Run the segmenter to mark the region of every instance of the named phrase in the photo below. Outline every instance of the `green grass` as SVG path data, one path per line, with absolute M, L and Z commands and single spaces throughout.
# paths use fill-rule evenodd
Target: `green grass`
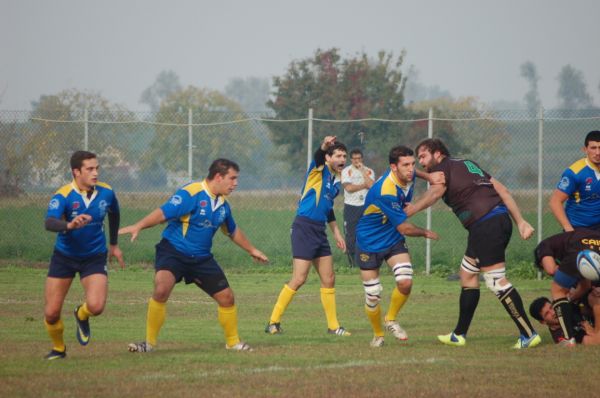
M 326 324 L 320 303 L 318 278 L 313 273 L 294 299 L 283 319 L 284 335 L 268 336 L 263 330 L 279 291 L 289 275 L 227 272 L 238 303 L 240 336 L 256 348 L 252 353 L 226 352 L 221 330 L 216 319 L 216 304 L 195 286 L 177 285 L 169 301 L 167 319 L 160 336 L 158 350 L 149 354 L 131 354 L 126 351 L 127 343 L 144 339 L 146 303 L 152 289 L 153 271 L 140 267 L 110 272 L 109 297 L 105 313 L 91 321 L 93 339 L 88 347 L 82 347 L 76 342 L 71 310 L 84 298 L 79 282 L 74 282 L 63 309 L 68 359 L 49 362 L 41 360 L 51 346 L 43 325 L 43 289 L 46 270 L 19 266 L 0 267 L 0 379 L 0 396 L 101 396 L 105 397 L 142 396 L 216 396 L 220 397 L 357 396 L 503 396 L 564 397 L 565 379 L 582 391 L 594 391 L 598 388 L 595 373 L 583 369 L 597 363 L 600 347 L 561 348 L 551 344 L 548 332 L 542 328 L 543 346 L 522 352 L 511 349 L 516 340 L 517 330 L 493 294 L 483 288 L 481 301 L 470 331 L 467 346 L 462 348 L 446 347 L 436 342 L 435 335 L 449 332 L 456 323 L 459 284 L 437 277 L 416 276 L 413 294 L 398 318 L 411 337 L 407 344 L 398 343 L 388 336 L 384 348 L 374 349 L 368 347 L 372 334 L 363 309 L 363 291 L 357 275 L 337 275 L 338 316 L 342 324 L 354 333 L 351 337 L 343 338 L 325 335 Z M 527 304 L 535 297 L 549 292 L 548 281 L 513 280 Z M 384 276 L 384 310 L 387 306 L 393 278 Z M 249 265 L 247 269 L 260 269 L 261 265 Z

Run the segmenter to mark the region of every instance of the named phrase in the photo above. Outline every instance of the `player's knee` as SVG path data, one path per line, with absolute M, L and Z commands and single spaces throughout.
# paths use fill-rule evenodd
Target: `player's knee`
M 58 310 L 59 311 L 46 310 L 44 315 L 45 317 L 45 321 L 49 324 L 54 324 L 60 320 L 60 311 Z
M 221 307 L 230 307 L 234 305 L 235 303 L 235 298 L 232 289 L 228 288 L 215 293 L 212 297 Z
M 105 302 L 103 301 L 99 301 L 93 302 L 95 301 L 89 301 L 91 302 L 86 302 L 87 308 L 90 313 L 94 316 L 96 316 L 100 315 L 103 311 L 105 306 Z
M 409 282 L 412 286 L 413 271 L 411 263 L 398 263 L 391 268 L 394 274 L 395 280 L 398 286 L 401 284 L 405 285 Z
M 363 281 L 363 285 L 365 293 L 365 302 L 368 307 L 373 308 L 377 306 L 381 300 L 381 294 L 383 290 L 383 287 L 380 282 L 379 278 L 375 278 L 368 281 Z
M 410 279 L 405 279 L 401 280 L 396 283 L 397 288 L 402 294 L 407 295 L 411 293 L 413 282 L 412 278 Z
M 506 272 L 505 267 L 486 272 L 482 273 L 487 287 L 493 292 L 498 295 L 512 287 L 512 285 L 506 277 Z
M 474 274 L 479 274 L 480 270 L 476 265 L 473 259 L 471 259 L 465 256 L 463 258 L 461 262 L 461 267 L 460 267 L 463 272 L 463 273 Z

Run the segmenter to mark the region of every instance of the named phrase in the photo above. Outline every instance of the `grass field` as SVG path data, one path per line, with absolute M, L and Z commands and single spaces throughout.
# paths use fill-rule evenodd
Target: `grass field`
M 160 336 L 158 350 L 148 354 L 131 354 L 126 351 L 127 343 L 144 338 L 146 303 L 152 288 L 152 270 L 142 267 L 110 272 L 109 300 L 104 314 L 91 320 L 92 340 L 88 347 L 80 347 L 75 338 L 72 310 L 84 297 L 78 282 L 73 284 L 63 309 L 68 359 L 48 362 L 41 359 L 51 347 L 43 325 L 43 288 L 46 269 L 4 265 L 0 270 L 0 397 L 75 396 L 79 397 L 168 396 L 237 397 L 326 397 L 393 396 L 418 397 L 493 396 L 561 397 L 574 389 L 593 395 L 598 387 L 597 366 L 600 347 L 580 347 L 565 349 L 551 344 L 548 332 L 539 328 L 544 340 L 540 347 L 523 352 L 509 348 L 516 342 L 516 329 L 493 294 L 485 288 L 465 348 L 446 347 L 436 342 L 435 335 L 448 332 L 455 326 L 459 285 L 434 276 L 417 275 L 412 296 L 398 319 L 411 337 L 404 345 L 386 336 L 386 345 L 378 350 L 369 347 L 372 332 L 363 311 L 363 291 L 357 275 L 337 275 L 338 314 L 341 323 L 354 333 L 345 339 L 325 334 L 326 324 L 320 304 L 318 278 L 313 274 L 294 300 L 283 318 L 284 335 L 268 336 L 262 331 L 277 295 L 288 275 L 267 273 L 242 274 L 235 269 L 226 269 L 238 303 L 241 337 L 256 348 L 253 353 L 226 352 L 213 301 L 194 286 L 177 285 L 168 306 L 167 320 Z M 527 304 L 534 298 L 548 292 L 548 281 L 513 280 Z M 384 277 L 384 310 L 392 287 L 392 277 Z M 261 265 L 250 265 L 248 269 L 260 269 Z

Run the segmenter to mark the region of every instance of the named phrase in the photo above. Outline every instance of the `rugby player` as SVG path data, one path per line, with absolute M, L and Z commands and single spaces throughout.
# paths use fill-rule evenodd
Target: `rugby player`
M 337 318 L 335 295 L 335 277 L 331 250 L 327 237 L 325 224 L 328 224 L 335 238 L 337 247 L 344 251 L 346 250 L 345 241 L 337 225 L 333 208 L 334 200 L 341 188 L 339 176 L 345 165 L 347 149 L 343 143 L 336 141 L 336 136 L 326 136 L 321 145 L 316 151 L 307 173 L 296 215 L 291 228 L 291 240 L 293 260 L 291 279 L 283 287 L 274 306 L 270 319 L 265 329 L 265 333 L 276 334 L 282 333 L 281 318 L 299 288 L 305 283 L 312 263 L 320 278 L 321 284 L 320 295 L 327 321 L 327 333 L 337 336 L 349 336 L 350 332 L 340 325 Z
M 129 344 L 128 348 L 130 352 L 150 352 L 156 347 L 158 336 L 166 317 L 166 304 L 175 285 L 182 280 L 187 284 L 193 283 L 213 298 L 218 305 L 218 319 L 224 331 L 227 350 L 250 351 L 252 347 L 239 339 L 237 310 L 233 292 L 223 271 L 212 255 L 211 251 L 214 235 L 219 228 L 236 244 L 249 253 L 252 258 L 265 264 L 269 260 L 262 252 L 253 246 L 235 222 L 226 195 L 231 194 L 238 185 L 239 167 L 235 162 L 225 159 L 216 159 L 209 167 L 208 175 L 205 180 L 192 182 L 177 190 L 167 202 L 133 225 L 120 229 L 118 234 L 130 234 L 133 242 L 142 230 L 169 221 L 162 234 L 162 239 L 156 246 L 154 290 L 148 304 L 145 341 Z
M 80 344 L 85 346 L 89 343 L 91 335 L 89 318 L 101 314 L 105 307 L 108 285 L 107 278 L 107 253 L 110 261 L 113 256 L 117 259 L 121 267 L 124 268 L 123 256 L 118 244 L 118 234 L 120 215 L 119 206 L 116 195 L 110 186 L 98 181 L 99 165 L 96 154 L 85 151 L 76 151 L 71 156 L 70 165 L 74 181 L 58 189 L 50 201 L 45 220 L 45 229 L 58 233 L 45 284 L 45 307 L 44 312 L 45 326 L 54 346 L 45 358 L 49 360 L 66 358 L 66 349 L 63 337 L 64 326 L 61 317 L 62 306 L 74 277 L 78 272 L 85 294 L 85 301 L 75 308 L 76 336 Z M 109 222 L 109 247 L 107 252 L 106 241 L 103 223 L 107 213 Z
M 442 343 L 455 346 L 465 346 L 466 336 L 480 298 L 479 275 L 482 271 L 486 285 L 497 297 L 519 330 L 520 336 L 514 347 L 518 349 L 533 347 L 539 344 L 541 340 L 528 319 L 520 295 L 506 277 L 505 266 L 505 251 L 512 233 L 512 224 L 509 214 L 517 225 L 522 239 L 529 239 L 534 231 L 530 224 L 523 218 L 516 203 L 505 186 L 480 168 L 476 163 L 470 160 L 451 158 L 448 149 L 440 139 L 428 139 L 421 142 L 416 149 L 417 157 L 421 166 L 428 172 L 441 171 L 445 174 L 445 183 L 432 185 L 419 200 L 407 207 L 405 211 L 409 216 L 432 205 L 440 198 L 451 208 L 468 232 L 468 244 L 460 267 L 461 293 L 459 303 L 459 319 L 455 328 L 450 334 L 437 336 Z

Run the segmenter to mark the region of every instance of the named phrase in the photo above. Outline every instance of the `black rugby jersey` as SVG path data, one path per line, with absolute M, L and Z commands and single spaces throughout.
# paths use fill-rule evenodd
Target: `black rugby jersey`
M 576 262 L 578 253 L 583 250 L 588 249 L 600 253 L 600 232 L 583 228 L 579 228 L 573 231 L 561 233 L 542 240 L 535 249 L 535 257 L 536 265 L 541 266 L 541 258 L 548 256 L 553 257 L 558 265 L 560 271 L 568 275 L 579 278 L 583 277 L 578 273 Z
M 443 197 L 444 202 L 450 207 L 461 222 L 466 229 L 475 222 L 487 214 L 495 207 L 502 204 L 502 200 L 494 188 L 490 180 L 491 176 L 480 168 L 476 163 L 470 160 L 446 157 L 441 163 L 433 167 L 430 172 L 441 171 L 445 174 L 446 191 Z

